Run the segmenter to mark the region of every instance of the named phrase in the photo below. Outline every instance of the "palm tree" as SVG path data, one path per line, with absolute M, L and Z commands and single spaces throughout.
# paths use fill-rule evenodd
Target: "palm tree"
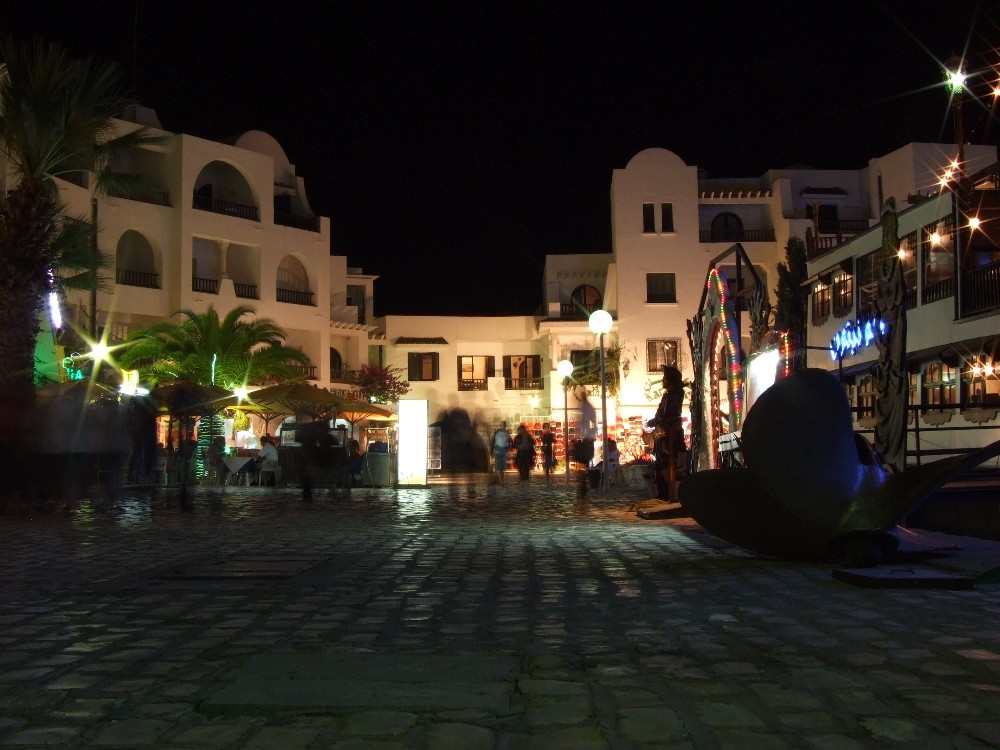
M 278 378 L 296 378 L 295 365 L 307 365 L 311 362 L 302 350 L 284 345 L 285 331 L 269 318 L 243 319 L 255 313 L 252 307 L 242 305 L 234 308 L 221 321 L 215 307 L 210 305 L 203 315 L 188 308 L 177 312 L 185 318 L 179 323 L 167 321 L 143 330 L 133 331 L 123 352 L 118 355 L 119 364 L 140 370 L 141 379 L 157 382 L 184 377 L 203 385 L 220 385 L 228 389 L 248 385 L 259 385 Z
M 6 167 L 14 174 L 14 187 L 0 197 L 0 316 L 0 422 L 6 425 L 25 424 L 34 405 L 33 373 L 35 344 L 39 329 L 39 315 L 63 263 L 60 249 L 68 245 L 57 241 L 67 218 L 59 199 L 55 177 L 91 175 L 98 191 L 117 179 L 107 168 L 113 155 L 121 150 L 162 140 L 142 128 L 116 137 L 113 119 L 134 103 L 121 86 L 121 72 L 114 63 L 72 59 L 64 48 L 39 38 L 25 43 L 2 34 L 0 42 L 0 145 L 6 159 Z

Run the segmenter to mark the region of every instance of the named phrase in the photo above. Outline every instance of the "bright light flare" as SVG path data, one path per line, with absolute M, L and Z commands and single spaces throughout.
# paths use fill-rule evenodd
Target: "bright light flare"
M 971 230 L 976 230 L 980 228 L 981 222 L 978 216 L 969 217 L 969 221 L 968 225 Z

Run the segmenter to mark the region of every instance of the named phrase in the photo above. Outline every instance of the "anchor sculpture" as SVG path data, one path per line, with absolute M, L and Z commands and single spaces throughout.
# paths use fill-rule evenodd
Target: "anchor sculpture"
M 706 470 L 687 476 L 680 485 L 679 499 L 692 518 L 708 531 L 739 546 L 766 555 L 792 559 L 820 561 L 835 560 L 858 566 L 874 566 L 899 547 L 893 531 L 908 513 L 948 481 L 1000 453 L 1000 440 L 969 454 L 908 468 L 898 473 L 887 473 L 867 440 L 853 431 L 850 407 L 843 388 L 834 375 L 821 369 L 803 369 L 776 383 L 759 397 L 744 421 L 741 440 L 744 467 Z

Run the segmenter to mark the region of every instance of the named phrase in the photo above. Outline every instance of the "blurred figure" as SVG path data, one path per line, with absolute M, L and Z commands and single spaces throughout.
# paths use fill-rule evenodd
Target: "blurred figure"
M 551 482 L 551 474 L 555 466 L 554 450 L 555 440 L 555 435 L 551 432 L 550 423 L 543 423 L 543 433 L 541 437 L 543 467 L 545 478 L 547 483 Z
M 529 474 L 535 463 L 535 440 L 527 430 L 525 425 L 521 424 L 518 428 L 516 436 L 514 440 L 515 456 L 515 464 L 518 469 L 521 482 L 528 481 Z
M 504 474 L 507 467 L 508 458 L 507 457 L 512 444 L 512 438 L 507 428 L 507 423 L 505 420 L 494 433 L 491 443 L 498 480 L 499 484 L 504 484 Z

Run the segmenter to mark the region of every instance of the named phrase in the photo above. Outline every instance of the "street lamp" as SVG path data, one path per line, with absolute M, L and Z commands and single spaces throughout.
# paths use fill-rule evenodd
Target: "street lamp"
M 558 373 L 563 379 L 564 403 L 564 420 L 563 424 L 564 442 L 564 454 L 565 472 L 568 480 L 570 472 L 570 467 L 568 443 L 568 391 L 569 379 L 574 370 L 574 365 L 570 360 L 564 359 L 559 361 L 556 368 Z
M 600 357 L 600 370 L 602 417 L 602 460 L 603 464 L 602 477 L 602 490 L 607 491 L 609 486 L 609 474 L 607 461 L 608 453 L 607 389 L 606 376 L 606 360 L 604 344 L 604 335 L 610 331 L 613 325 L 613 320 L 610 314 L 605 310 L 596 310 L 590 315 L 589 324 L 591 331 L 599 335 Z
M 965 168 L 964 162 L 964 142 L 965 138 L 963 116 L 963 96 L 966 85 L 967 75 L 964 69 L 964 63 L 961 57 L 953 54 L 944 64 L 947 89 L 951 98 L 954 117 L 955 136 L 958 150 L 956 171 L 959 177 L 963 176 Z

